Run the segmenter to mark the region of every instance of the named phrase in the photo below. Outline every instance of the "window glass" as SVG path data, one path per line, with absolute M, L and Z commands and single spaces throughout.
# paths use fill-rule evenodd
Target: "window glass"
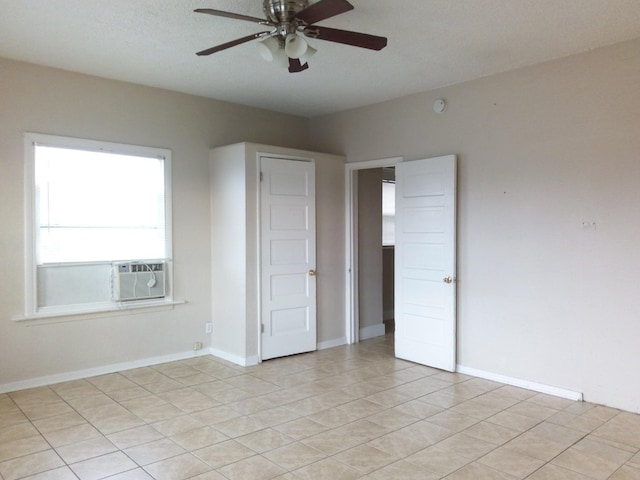
M 36 264 L 159 258 L 165 258 L 165 205 L 164 192 L 165 184 L 163 158 L 149 157 L 35 145 L 36 219 Z
M 383 245 L 386 246 L 391 246 L 395 244 L 395 183 L 391 182 L 383 182 L 382 187 L 382 205 Z

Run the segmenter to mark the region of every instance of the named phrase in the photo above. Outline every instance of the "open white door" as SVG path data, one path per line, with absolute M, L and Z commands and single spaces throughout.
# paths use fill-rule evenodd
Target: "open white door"
M 395 287 L 395 353 L 397 357 L 448 371 L 456 371 L 456 244 L 456 157 L 451 155 L 401 163 L 396 166 Z
M 315 232 L 315 170 L 313 162 L 267 157 L 260 157 L 261 179 L 261 295 L 262 349 L 261 356 L 262 360 L 316 350 L 316 286 L 315 267 L 316 257 Z

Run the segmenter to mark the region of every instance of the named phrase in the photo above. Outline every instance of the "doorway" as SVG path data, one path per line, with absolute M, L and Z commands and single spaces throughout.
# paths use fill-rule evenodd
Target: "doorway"
M 375 283 L 379 283 L 380 287 L 370 286 L 363 285 L 361 274 L 361 267 L 368 268 L 361 264 L 360 253 L 359 211 L 366 210 L 367 205 L 360 205 L 358 182 L 361 172 L 375 169 L 380 171 L 379 181 L 382 182 L 382 169 L 393 167 L 402 162 L 402 157 L 395 157 L 386 159 L 359 162 L 346 165 L 346 192 L 347 196 L 346 229 L 346 250 L 347 280 L 346 323 L 347 343 L 356 343 L 360 341 L 362 332 L 364 338 L 368 338 L 385 333 L 385 327 L 383 323 L 384 309 L 382 301 L 382 263 L 377 267 L 379 277 L 370 279 Z M 380 321 L 376 317 L 361 325 L 362 314 L 369 315 L 367 311 L 361 313 L 360 302 L 361 293 L 373 291 L 377 289 L 380 300 L 374 311 L 379 311 Z M 381 203 L 379 208 L 375 207 L 372 213 L 378 216 L 381 223 L 382 213 Z M 380 230 L 380 242 L 376 242 L 371 248 L 382 247 L 382 234 Z
M 359 213 L 367 210 L 358 206 L 358 182 L 360 170 L 396 165 L 397 190 L 396 195 L 397 214 L 395 218 L 394 287 L 395 353 L 400 358 L 455 372 L 456 361 L 456 155 L 450 155 L 408 162 L 395 159 L 364 162 L 359 165 L 347 165 L 347 250 L 348 279 L 347 301 L 347 335 L 349 343 L 358 342 L 362 333 L 359 297 L 363 290 L 358 287 L 362 283 L 358 235 Z

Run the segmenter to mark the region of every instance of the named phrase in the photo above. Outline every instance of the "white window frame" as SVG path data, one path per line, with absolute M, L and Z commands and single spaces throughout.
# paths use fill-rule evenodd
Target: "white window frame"
M 25 241 L 24 263 L 25 267 L 25 314 L 14 320 L 25 320 L 104 312 L 147 307 L 155 307 L 180 303 L 173 300 L 172 247 L 171 162 L 171 150 L 162 148 L 140 146 L 61 136 L 27 132 L 24 137 L 25 141 L 25 196 L 24 201 L 25 233 L 24 237 Z M 125 302 L 109 301 L 76 305 L 66 305 L 46 307 L 38 307 L 37 271 L 37 248 L 35 156 L 36 145 L 43 145 L 55 147 L 137 156 L 155 157 L 162 158 L 164 166 L 165 250 L 165 258 L 157 260 L 165 261 L 165 279 L 169 286 L 165 298 Z M 111 263 L 112 262 L 83 262 L 82 265 Z

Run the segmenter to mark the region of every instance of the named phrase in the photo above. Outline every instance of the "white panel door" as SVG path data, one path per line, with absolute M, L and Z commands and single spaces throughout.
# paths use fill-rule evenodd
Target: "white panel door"
M 262 360 L 316 350 L 316 289 L 315 264 L 316 260 L 315 229 L 315 174 L 314 163 L 310 161 L 300 161 L 267 157 L 261 157 L 261 284 Z
M 395 288 L 395 353 L 397 357 L 448 371 L 455 371 L 456 361 L 456 287 L 455 283 L 456 267 L 456 157 L 451 155 L 435 158 L 401 163 L 396 166 Z

